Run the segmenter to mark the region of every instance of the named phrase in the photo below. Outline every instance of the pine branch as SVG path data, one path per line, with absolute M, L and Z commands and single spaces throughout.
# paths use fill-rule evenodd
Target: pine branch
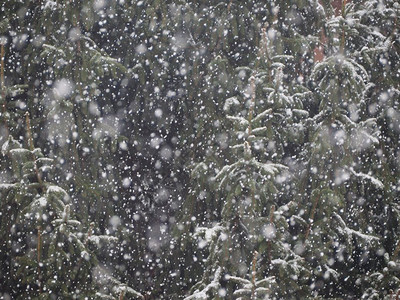
M 230 1 L 227 7 L 228 13 L 230 13 L 231 8 L 233 0 L 230 0 Z
M 392 256 L 393 256 L 394 260 L 398 255 L 400 250 L 400 240 L 399 240 L 395 249 Z
M 6 132 L 6 137 L 8 136 L 9 132 L 8 125 L 6 117 L 7 110 L 6 97 L 6 93 L 4 75 L 5 65 L 4 67 L 5 54 L 5 50 L 4 43 L 1 43 L 0 48 L 0 74 L 1 94 L 1 98 L 3 102 L 2 105 L 3 121 Z
M 345 35 L 345 29 L 343 25 L 342 29 L 342 33 L 340 45 L 340 54 L 344 55 L 345 45 L 345 40 L 346 42 Z M 342 5 L 341 12 L 343 19 L 345 16 L 345 8 L 347 0 L 343 0 Z
M 317 206 L 321 195 L 321 193 L 318 193 L 318 195 L 315 199 L 313 204 L 312 211 L 311 211 L 309 224 L 305 235 L 305 242 L 308 239 L 312 226 L 316 211 Z
M 4 72 L 4 66 L 5 52 L 5 48 L 3 42 L 0 47 L 1 47 L 0 54 L 0 73 L 1 91 L 3 99 L 5 98 L 5 89 Z
M 76 275 L 71 285 L 71 286 L 75 288 L 78 282 L 78 277 L 79 271 L 81 268 L 83 261 L 83 257 L 82 255 L 79 259 L 79 260 L 74 269 L 78 271 L 75 272 Z M 90 223 L 89 227 L 84 243 L 84 247 L 87 248 L 88 246 L 88 244 L 94 228 L 94 222 Z
M 38 226 L 37 241 L 37 275 L 38 279 L 39 294 L 43 293 L 42 292 L 41 274 L 40 270 L 41 258 L 41 228 L 42 227 Z
M 34 153 L 34 146 L 31 129 L 29 114 L 29 112 L 27 112 L 25 113 L 26 119 L 26 128 L 28 139 L 29 148 L 30 148 L 33 158 L 34 168 L 37 179 L 39 184 L 43 191 L 45 191 L 45 187 L 42 180 L 41 176 L 37 167 L 36 160 L 37 158 L 35 154 Z
M 26 127 L 28 142 L 29 149 L 32 151 L 34 150 L 33 138 L 32 137 L 31 126 L 30 121 L 29 112 L 27 112 L 25 113 L 26 121 Z
M 248 121 L 248 136 L 252 135 L 251 134 L 252 126 L 251 128 L 251 123 L 253 118 L 255 103 L 256 93 L 255 78 L 253 75 L 250 79 L 251 96 L 251 101 L 249 110 Z
M 256 279 L 256 267 L 258 251 L 254 251 L 252 263 L 252 284 L 251 299 L 255 299 Z
M 270 264 L 272 260 L 271 251 L 272 245 L 272 241 L 270 240 L 268 240 L 267 245 L 267 255 L 269 264 Z M 269 221 L 271 225 L 272 226 L 273 226 L 274 218 L 275 209 L 275 205 L 272 205 L 270 209 Z

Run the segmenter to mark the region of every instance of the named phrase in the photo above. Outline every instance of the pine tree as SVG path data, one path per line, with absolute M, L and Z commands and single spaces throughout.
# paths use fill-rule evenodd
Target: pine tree
M 304 125 L 308 130 L 308 150 L 305 154 L 307 168 L 303 176 L 302 193 L 308 190 L 309 200 L 309 224 L 304 236 L 305 244 L 305 257 L 310 263 L 314 271 L 314 278 L 311 286 L 316 294 L 339 297 L 351 295 L 361 297 L 364 289 L 369 290 L 365 295 L 372 295 L 371 288 L 362 284 L 365 277 L 372 279 L 369 284 L 375 286 L 376 270 L 384 268 L 383 255 L 387 259 L 387 252 L 392 251 L 385 241 L 386 237 L 379 222 L 372 222 L 383 210 L 383 202 L 390 201 L 386 195 L 390 179 L 386 176 L 382 176 L 375 167 L 377 163 L 376 156 L 380 151 L 379 146 L 386 138 L 381 129 L 379 118 L 369 115 L 371 78 L 375 73 L 375 67 L 371 66 L 376 49 L 370 42 L 367 36 L 375 33 L 368 24 L 363 24 L 364 5 L 370 8 L 374 6 L 370 1 L 362 4 L 343 2 L 341 8 L 333 15 L 333 9 L 328 10 L 329 5 L 325 6 L 327 14 L 323 29 L 325 38 L 325 57 L 314 66 L 311 76 L 312 89 L 318 109 Z M 392 277 L 377 294 L 384 296 L 386 292 L 393 288 L 397 279 Z M 382 43 L 388 42 L 381 34 Z
M 256 74 L 259 84 L 269 95 L 267 102 L 273 103 L 271 110 L 279 118 L 270 117 L 267 128 L 260 132 L 259 145 L 268 140 L 276 143 L 277 153 L 270 154 L 261 147 L 259 153 L 269 158 L 287 161 L 291 165 L 292 177 L 286 181 L 291 192 L 281 193 L 281 199 L 291 199 L 295 205 L 286 215 L 285 221 L 289 223 L 288 231 L 294 236 L 290 239 L 291 248 L 299 257 L 311 276 L 303 281 L 303 288 L 311 288 L 310 295 L 333 296 L 339 297 L 349 295 L 360 297 L 364 288 L 367 295 L 378 295 L 394 289 L 397 280 L 393 273 L 396 263 L 390 260 L 386 252 L 398 254 L 394 249 L 393 236 L 387 226 L 397 226 L 396 211 L 391 204 L 382 204 L 366 197 L 371 194 L 390 203 L 393 195 L 387 194 L 390 189 L 391 176 L 383 176 L 381 170 L 396 170 L 396 167 L 389 167 L 384 159 L 386 168 L 378 167 L 383 146 L 379 146 L 386 138 L 386 123 L 393 127 L 393 111 L 389 113 L 392 119 L 387 121 L 387 114 L 377 119 L 374 101 L 370 98 L 373 86 L 371 78 L 382 63 L 387 64 L 387 58 L 381 59 L 378 66 L 370 66 L 381 55 L 388 57 L 387 51 L 394 57 L 399 54 L 392 42 L 397 27 L 388 30 L 388 24 L 396 24 L 397 6 L 390 2 L 386 4 L 388 15 L 382 16 L 383 7 L 376 2 L 350 3 L 343 2 L 332 6 L 327 2 L 310 5 L 318 11 L 315 19 L 299 21 L 300 26 L 285 27 L 284 14 L 304 16 L 304 7 L 300 4 L 295 8 L 282 5 L 278 11 L 278 21 L 265 29 L 267 39 L 260 43 L 258 61 L 253 66 L 237 68 L 248 76 Z M 221 273 L 225 270 L 214 265 L 213 272 L 206 272 L 201 283 L 193 288 L 194 295 L 217 295 L 225 280 Z M 222 235 L 229 236 L 234 231 L 225 229 L 222 222 L 214 230 L 203 228 L 194 236 L 201 236 L 199 244 L 210 244 L 208 263 L 219 253 L 218 238 Z M 236 122 L 239 133 L 231 134 L 246 140 L 251 123 L 240 115 L 229 118 Z M 240 160 L 236 158 L 236 163 L 224 167 L 218 176 L 224 181 L 235 180 L 235 176 L 224 176 L 230 172 L 239 174 Z M 195 175 L 204 187 L 204 174 L 209 172 L 210 163 L 200 163 L 195 169 Z M 236 202 L 233 189 L 227 190 L 221 196 L 229 195 L 220 207 L 222 220 L 227 210 L 222 209 L 226 203 Z M 291 54 L 297 47 L 296 40 L 301 41 L 304 51 L 303 57 L 278 54 L 282 49 Z M 244 102 L 238 97 L 231 97 L 224 106 L 229 110 Z M 283 70 L 292 64 L 300 68 L 298 74 L 281 76 Z M 381 30 L 390 36 L 380 34 L 370 27 L 370 22 L 387 24 Z M 376 209 L 391 217 L 387 223 L 369 221 L 379 219 Z M 239 202 L 243 207 L 231 205 L 233 213 L 245 212 L 246 202 Z M 249 277 L 240 281 L 248 290 L 252 285 Z M 249 266 L 251 247 L 241 252 L 247 252 L 247 261 L 243 265 Z M 368 7 L 374 19 L 368 19 L 364 6 Z M 375 91 L 387 101 L 387 92 Z M 389 80 L 392 91 L 394 80 L 392 76 L 384 76 Z M 273 37 L 285 35 L 287 39 L 281 42 Z M 243 239 L 235 244 L 239 248 L 247 243 Z M 254 190 L 260 191 L 268 185 L 264 183 Z M 311 65 L 302 59 L 316 59 Z M 253 71 L 258 68 L 265 69 L 264 73 Z M 381 268 L 385 269 L 384 275 L 379 276 Z M 240 184 L 231 184 L 240 190 Z M 375 288 L 366 288 L 367 282 Z M 304 37 L 307 33 L 315 36 Z M 264 205 L 264 213 L 269 209 Z M 241 259 L 233 258 L 236 263 Z M 368 39 L 372 35 L 377 39 Z
M 39 148 L 34 147 L 29 117 L 27 113 L 27 140 L 29 144 L 29 149 L 24 148 L 10 136 L 2 146 L 2 155 L 9 158 L 11 166 L 2 172 L 2 175 L 8 177 L 11 183 L 1 183 L 1 224 L 0 229 L 2 242 L 0 251 L 2 259 L 2 292 L 13 298 L 20 299 L 30 298 L 75 297 L 101 298 L 110 294 L 142 298 L 141 294 L 123 284 L 102 270 L 96 256 L 96 248 L 118 242 L 114 236 L 93 235 L 94 223 L 85 229 L 81 222 L 73 218 L 71 198 L 65 190 L 51 182 L 51 172 L 53 168 L 53 160 L 45 157 Z
M 224 165 L 215 178 L 218 190 L 222 190 L 221 216 L 222 222 L 211 228 L 198 228 L 196 236 L 203 232 L 204 236 L 199 243 L 210 243 L 209 254 L 206 265 L 208 267 L 202 281 L 192 288 L 194 298 L 206 295 L 215 296 L 227 293 L 237 295 L 242 294 L 228 284 L 223 288 L 221 274 L 226 273 L 231 282 L 239 281 L 240 276 L 244 276 L 251 260 L 251 254 L 256 248 L 261 254 L 264 267 L 260 275 L 266 274 L 278 277 L 278 282 L 285 282 L 286 288 L 276 285 L 269 291 L 277 298 L 301 293 L 302 287 L 296 283 L 301 277 L 304 284 L 308 272 L 302 264 L 302 258 L 296 255 L 289 245 L 291 241 L 285 216 L 293 209 L 294 202 L 286 203 L 279 198 L 275 182 L 284 182 L 288 174 L 282 173 L 288 168 L 284 165 L 271 163 L 269 159 L 275 159 L 281 157 L 276 153 L 281 153 L 290 136 L 288 127 L 294 124 L 293 120 L 308 114 L 301 109 L 301 104 L 299 100 L 304 93 L 297 93 L 295 97 L 283 87 L 283 76 L 282 65 L 279 60 L 291 58 L 287 56 L 274 56 L 268 44 L 264 30 L 264 37 L 261 44 L 270 54 L 265 65 L 267 69 L 255 70 L 238 68 L 239 76 L 247 71 L 256 74 L 248 78 L 250 82 L 245 94 L 227 99 L 223 109 L 228 112 L 236 112 L 236 116 L 227 116 L 234 125 L 235 131 L 231 135 L 238 142 L 230 147 L 238 153 L 233 156 L 235 163 Z M 273 125 L 279 122 L 284 125 L 277 131 Z M 215 271 L 213 280 L 207 286 L 207 281 L 211 278 Z M 269 82 L 273 75 L 275 81 Z M 254 278 L 253 289 L 256 289 Z M 247 112 L 247 118 L 242 115 Z M 261 277 L 261 282 L 267 282 Z M 246 103 L 245 107 L 240 103 Z M 279 172 L 281 177 L 277 179 Z

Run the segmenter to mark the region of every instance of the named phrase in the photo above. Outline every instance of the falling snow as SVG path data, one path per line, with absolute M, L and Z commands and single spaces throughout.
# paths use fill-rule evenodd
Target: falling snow
M 6 0 L 0 6 L 0 299 L 396 299 L 400 294 L 400 141 L 400 34 L 399 30 L 400 4 L 394 0 L 310 0 L 138 1 L 126 0 L 50 1 Z

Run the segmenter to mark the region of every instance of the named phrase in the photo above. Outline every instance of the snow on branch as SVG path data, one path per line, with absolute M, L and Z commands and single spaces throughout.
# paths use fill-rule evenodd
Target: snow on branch
M 265 110 L 257 115 L 257 116 L 253 118 L 252 123 L 254 123 L 258 122 L 262 119 L 267 117 L 271 115 L 272 111 L 272 109 L 268 109 L 266 110 Z
M 360 238 L 368 243 L 370 243 L 373 241 L 379 241 L 379 238 L 375 236 L 362 233 L 358 231 L 352 229 L 347 226 L 345 222 L 340 215 L 335 212 L 334 211 L 333 215 L 337 220 L 341 226 L 342 232 L 343 233 L 349 236 L 356 236 Z
M 223 108 L 224 111 L 229 111 L 229 110 L 231 107 L 240 105 L 240 103 L 238 99 L 236 98 L 238 97 L 231 97 L 227 99 L 226 98 Z
M 190 296 L 183 299 L 186 300 L 205 300 L 210 299 L 207 294 L 209 292 L 213 290 L 217 290 L 220 286 L 219 282 L 221 278 L 222 274 L 222 268 L 218 267 L 214 275 L 214 279 L 206 287 L 201 290 L 197 290 Z
M 379 189 L 383 189 L 384 188 L 384 184 L 381 181 L 374 177 L 370 175 L 363 173 L 360 172 L 356 172 L 353 168 L 354 167 L 350 167 L 349 170 L 353 175 L 362 179 L 362 180 L 366 180 L 371 182 L 375 187 Z
M 249 123 L 248 120 L 242 117 L 228 116 L 227 115 L 227 119 L 230 120 L 240 126 L 248 126 Z
M 225 228 L 218 223 L 214 226 L 210 228 L 204 227 L 197 227 L 195 230 L 194 237 L 199 237 L 200 235 L 204 236 L 206 242 L 209 243 L 211 242 L 213 238 L 217 236 L 220 232 L 224 230 Z

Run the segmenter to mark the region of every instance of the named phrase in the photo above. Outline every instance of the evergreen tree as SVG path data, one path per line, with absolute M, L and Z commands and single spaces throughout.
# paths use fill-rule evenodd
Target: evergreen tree
M 45 157 L 39 148 L 34 148 L 30 126 L 29 116 L 27 114 L 27 133 L 31 151 L 24 148 L 10 136 L 8 140 L 2 145 L 2 155 L 10 158 L 11 166 L 5 170 L 5 175 L 10 178 L 11 182 L 1 184 L 1 237 L 2 270 L 1 275 L 3 292 L 16 299 L 35 298 L 50 299 L 56 297 L 79 297 L 100 298 L 112 293 L 117 296 L 124 295 L 142 298 L 141 294 L 122 284 L 102 270 L 97 259 L 95 248 L 117 242 L 113 236 L 93 235 L 94 223 L 85 230 L 81 222 L 73 218 L 71 210 L 71 200 L 67 192 L 60 187 L 51 183 L 51 173 L 53 160 Z
M 394 288 L 398 279 L 391 272 L 379 277 L 378 269 L 394 270 L 396 262 L 390 262 L 390 267 L 385 267 L 389 262 L 387 252 L 393 251 L 394 244 L 388 245 L 386 225 L 397 226 L 396 210 L 366 197 L 370 194 L 380 199 L 391 199 L 383 196 L 390 188 L 384 186 L 391 181 L 389 177 L 379 176 L 381 166 L 375 171 L 376 154 L 381 155 L 378 146 L 383 137 L 379 124 L 389 123 L 369 116 L 372 107 L 369 100 L 371 88 L 370 77 L 376 70 L 365 62 L 376 61 L 375 54 L 388 46 L 377 46 L 376 41 L 368 40 L 367 34 L 377 35 L 376 31 L 361 23 L 365 13 L 360 6 L 365 4 L 370 8 L 378 8 L 377 2 L 370 2 L 353 4 L 344 2 L 334 7 L 325 2 L 321 5 L 313 5 L 319 12 L 313 24 L 290 27 L 287 31 L 283 25 L 287 19 L 282 18 L 282 13 L 294 14 L 301 13 L 302 5 L 295 9 L 284 6 L 279 11 L 280 19 L 266 31 L 269 38 L 287 34 L 286 43 L 271 39 L 275 49 L 271 49 L 271 40 L 265 39 L 265 48 L 259 47 L 260 56 L 257 63 L 240 69 L 254 75 L 254 66 L 267 69 L 259 81 L 265 81 L 263 90 L 269 93 L 266 103 L 272 103 L 271 116 L 275 111 L 277 118 L 269 118 L 270 130 L 260 131 L 261 138 L 255 140 L 260 145 L 262 140 L 276 142 L 276 153 L 269 154 L 262 146 L 260 153 L 268 158 L 275 157 L 290 164 L 293 175 L 285 184 L 291 191 L 281 193 L 281 199 L 292 199 L 295 208 L 287 211 L 285 220 L 290 233 L 294 235 L 287 244 L 302 262 L 310 277 L 304 276 L 301 285 L 290 290 L 295 294 L 310 289 L 309 295 L 328 297 L 361 296 L 366 279 L 375 288 L 367 288 L 366 295 L 383 295 Z M 274 50 L 284 49 L 290 54 L 296 47 L 296 37 L 299 41 L 309 28 L 309 34 L 319 35 L 324 47 L 314 48 L 314 65 L 300 64 L 300 70 L 297 77 L 279 75 L 296 57 L 274 55 Z M 192 289 L 194 297 L 217 295 L 218 290 L 224 287 L 223 269 L 214 264 L 213 274 L 206 272 L 201 283 Z M 224 231 L 219 223 L 215 231 L 201 229 L 208 242 L 212 236 L 215 241 L 210 244 L 208 263 L 220 252 L 217 242 L 220 236 L 234 235 L 234 227 Z M 235 166 L 241 164 L 237 158 L 235 164 L 225 166 L 219 176 L 228 181 L 235 181 Z M 231 117 L 241 128 L 240 133 L 231 135 L 247 139 L 246 128 L 251 128 L 250 122 L 242 117 Z M 250 276 L 242 281 L 232 273 L 235 282 L 242 283 L 244 295 L 256 287 Z M 378 218 L 379 211 L 390 215 L 390 221 L 385 224 L 375 221 L 373 226 L 369 220 Z M 313 38 L 308 36 L 309 45 L 302 57 L 313 57 Z M 236 97 L 229 99 L 225 106 L 229 109 L 244 102 Z M 225 212 L 222 208 L 230 202 L 229 194 L 234 192 L 227 190 L 221 196 L 229 195 L 220 207 L 222 221 Z M 383 35 L 379 35 L 383 44 L 389 45 L 396 29 L 392 30 L 388 39 Z M 247 239 L 241 239 L 228 249 L 246 247 Z M 388 16 L 395 16 L 397 7 L 387 2 Z M 246 269 L 250 267 L 251 246 L 241 252 L 247 254 Z M 208 163 L 195 167 L 201 172 L 208 172 Z M 277 282 L 287 287 L 287 281 L 277 277 Z M 254 190 L 261 191 L 269 184 L 263 183 Z M 315 31 L 317 24 L 323 25 L 321 32 Z M 235 206 L 233 210 L 238 213 L 242 210 Z M 263 204 L 262 208 L 268 211 L 268 205 Z M 246 207 L 246 201 L 238 202 Z M 233 174 L 224 177 L 224 172 Z M 241 259 L 231 259 L 237 263 Z M 259 224 L 251 228 L 260 228 Z M 373 290 L 379 287 L 380 291 Z
M 386 238 L 380 222 L 370 222 L 384 212 L 384 201 L 391 202 L 390 197 L 382 196 L 387 193 L 390 180 L 387 176 L 380 176 L 375 167 L 377 163 L 376 156 L 380 152 L 379 145 L 386 138 L 379 126 L 380 120 L 368 114 L 370 98 L 368 91 L 371 84 L 370 77 L 375 72 L 374 67 L 368 64 L 374 54 L 374 46 L 370 45 L 366 33 L 372 34 L 371 29 L 362 24 L 361 17 L 364 13 L 363 8 L 357 4 L 343 2 L 340 12 L 328 15 L 324 27 L 326 37 L 325 56 L 323 60 L 315 65 L 311 75 L 314 96 L 319 109 L 306 126 L 310 129 L 308 133 L 309 149 L 306 156 L 308 166 L 303 178 L 309 182 L 304 185 L 309 192 L 309 213 L 310 223 L 305 234 L 306 258 L 311 262 L 315 275 L 312 286 L 317 293 L 326 296 L 348 296 L 361 297 L 364 287 L 361 283 L 366 274 L 375 274 L 376 270 L 385 267 L 381 256 L 393 250 L 385 242 Z M 387 282 L 384 289 L 389 291 L 398 279 L 392 278 L 392 283 Z M 373 6 L 372 2 L 367 2 L 362 5 Z M 382 289 L 379 294 L 385 296 Z M 391 226 L 396 226 L 392 221 Z
M 222 190 L 221 197 L 221 222 L 211 228 L 198 228 L 197 231 L 204 231 L 205 239 L 199 242 L 210 243 L 209 254 L 206 265 L 211 272 L 216 272 L 212 283 L 205 285 L 213 274 L 206 272 L 201 282 L 192 289 L 194 298 L 202 296 L 204 298 L 223 294 L 234 295 L 243 294 L 227 284 L 226 287 L 221 286 L 221 274 L 228 273 L 228 281 L 243 283 L 250 279 L 237 279 L 246 274 L 252 259 L 251 255 L 256 249 L 261 255 L 262 265 L 267 266 L 260 270 L 261 283 L 272 283 L 263 279 L 263 275 L 276 275 L 278 284 L 270 288 L 270 293 L 277 297 L 286 297 L 296 294 L 300 295 L 303 288 L 299 282 L 305 283 L 309 272 L 302 264 L 302 260 L 289 246 L 293 239 L 288 231 L 289 227 L 285 217 L 292 212 L 295 204 L 279 197 L 275 182 L 285 182 L 288 174 L 281 174 L 288 168 L 284 165 L 272 163 L 268 160 L 280 158 L 285 144 L 289 143 L 290 133 L 295 136 L 296 128 L 288 129 L 300 117 L 306 114 L 299 100 L 304 93 L 298 93 L 293 97 L 283 86 L 283 76 L 282 65 L 279 60 L 292 58 L 288 56 L 273 56 L 272 48 L 267 50 L 270 56 L 265 58 L 267 70 L 254 70 L 255 76 L 250 77 L 250 85 L 245 89 L 247 93 L 240 97 L 233 97 L 226 100 L 224 107 L 226 111 L 237 111 L 237 116 L 228 116 L 229 120 L 234 123 L 235 132 L 232 132 L 233 139 L 239 142 L 230 147 L 238 153 L 232 157 L 235 162 L 224 166 L 215 177 L 218 189 Z M 269 47 L 264 31 L 264 37 L 260 44 L 264 47 Z M 254 278 L 252 290 L 255 298 L 256 282 Z M 282 127 L 275 131 L 274 124 L 280 123 Z M 239 76 L 243 73 L 243 68 L 238 68 Z M 285 282 L 285 288 L 282 288 L 281 282 Z M 247 118 L 241 116 L 247 112 Z M 270 81 L 273 75 L 274 81 Z M 240 103 L 246 103 L 245 107 Z M 281 176 L 277 179 L 279 172 Z

